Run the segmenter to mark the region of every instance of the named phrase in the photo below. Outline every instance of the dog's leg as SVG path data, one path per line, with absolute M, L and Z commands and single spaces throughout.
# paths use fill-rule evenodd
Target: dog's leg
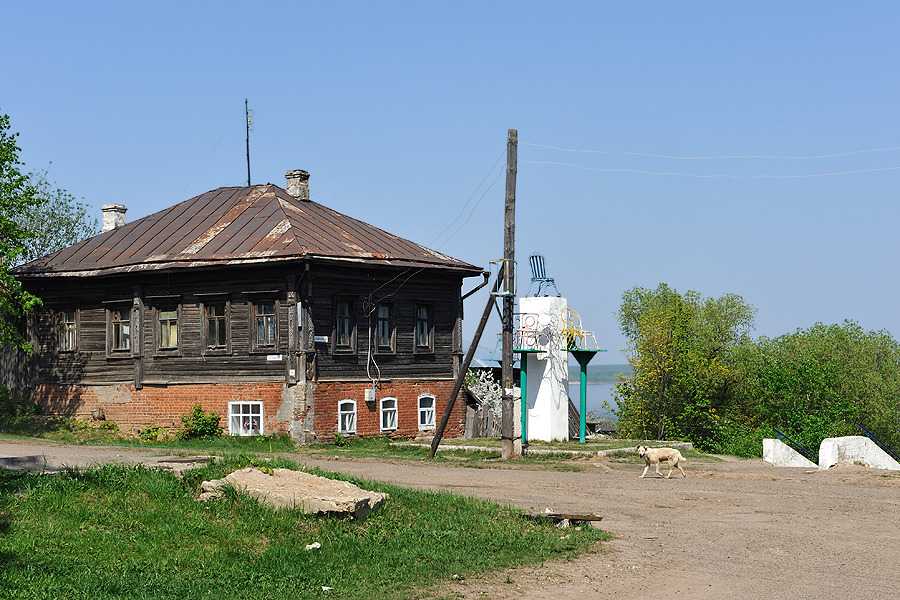
M 660 464 L 658 461 L 656 464 L 656 468 L 655 470 L 657 475 L 661 478 L 663 477 L 662 473 L 660 471 Z
M 650 464 L 646 465 L 640 477 L 640 478 L 644 478 L 648 469 L 649 469 L 649 465 Z
M 686 475 L 684 471 L 680 466 L 681 465 L 676 465 L 676 466 L 682 475 L 683 478 L 686 478 Z
M 671 475 L 673 471 L 673 469 L 671 466 L 666 476 L 666 479 L 670 479 Z

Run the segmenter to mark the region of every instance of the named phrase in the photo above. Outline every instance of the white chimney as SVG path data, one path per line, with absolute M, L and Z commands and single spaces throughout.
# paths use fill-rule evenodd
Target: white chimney
M 289 195 L 300 200 L 309 201 L 309 180 L 310 174 L 306 170 L 296 169 L 287 172 L 285 176 L 287 184 L 286 189 Z
M 121 204 L 106 204 L 102 206 L 102 232 L 111 231 L 125 224 L 126 220 L 125 216 L 127 209 L 125 205 Z

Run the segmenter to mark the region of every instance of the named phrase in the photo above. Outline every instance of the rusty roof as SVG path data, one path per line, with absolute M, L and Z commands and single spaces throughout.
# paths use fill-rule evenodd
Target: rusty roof
M 247 187 L 222 187 L 204 193 L 157 212 L 18 267 L 15 272 L 23 276 L 99 275 L 137 271 L 220 265 L 266 263 L 307 258 L 382 264 L 410 267 L 437 267 L 477 273 L 480 268 L 430 249 L 343 214 L 316 202 L 296 199 L 274 183 Z

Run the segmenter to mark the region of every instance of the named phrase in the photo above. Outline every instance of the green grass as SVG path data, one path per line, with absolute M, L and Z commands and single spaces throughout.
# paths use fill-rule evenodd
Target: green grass
M 572 440 L 566 441 L 548 442 L 536 440 L 528 442 L 531 447 L 551 450 L 594 451 L 633 447 L 643 444 L 651 447 L 665 445 L 661 442 L 654 440 L 646 440 L 607 438 L 587 440 L 584 445 Z M 499 448 L 501 442 L 499 438 L 477 438 L 475 439 L 446 439 L 442 441 L 442 445 L 450 446 L 457 445 L 477 446 L 488 448 Z
M 444 493 L 416 491 L 358 480 L 362 486 L 391 494 L 385 505 L 362 522 L 304 515 L 294 510 L 272 510 L 245 496 L 233 494 L 205 504 L 193 499 L 200 481 L 221 476 L 254 460 L 243 456 L 187 472 L 183 481 L 165 472 L 138 467 L 112 466 L 47 475 L 0 472 L 0 596 L 32 599 L 183 598 L 406 598 L 452 577 L 575 555 L 606 535 L 591 528 L 561 532 L 552 526 L 532 521 L 515 510 L 484 501 Z M 292 463 L 275 459 L 267 465 L 297 468 Z M 323 547 L 308 553 L 303 546 L 317 540 Z M 335 588 L 324 595 L 322 585 Z
M 137 436 L 124 434 L 115 429 L 106 429 L 102 427 L 94 427 L 79 419 L 53 418 L 29 419 L 25 418 L 5 423 L 0 434 L 0 439 L 11 439 L 34 438 L 70 444 L 183 449 L 205 451 L 266 452 L 290 452 L 296 449 L 296 445 L 287 434 L 268 436 L 242 437 L 225 435 L 212 438 L 189 439 L 185 440 L 173 436 L 166 439 L 145 440 Z

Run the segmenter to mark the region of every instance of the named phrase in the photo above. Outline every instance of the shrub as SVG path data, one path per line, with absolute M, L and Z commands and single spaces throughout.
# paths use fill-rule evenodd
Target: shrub
M 112 432 L 118 432 L 119 428 L 116 422 L 112 421 L 104 421 L 97 427 L 101 430 Z
M 168 437 L 168 430 L 159 426 L 152 426 L 144 429 L 139 432 L 140 441 L 151 443 L 165 441 Z
M 208 413 L 204 412 L 201 406 L 195 405 L 189 414 L 181 417 L 183 428 L 179 434 L 179 437 L 184 440 L 191 439 L 208 438 L 219 437 L 222 433 L 222 429 L 219 425 L 220 417 L 217 413 L 212 412 Z

